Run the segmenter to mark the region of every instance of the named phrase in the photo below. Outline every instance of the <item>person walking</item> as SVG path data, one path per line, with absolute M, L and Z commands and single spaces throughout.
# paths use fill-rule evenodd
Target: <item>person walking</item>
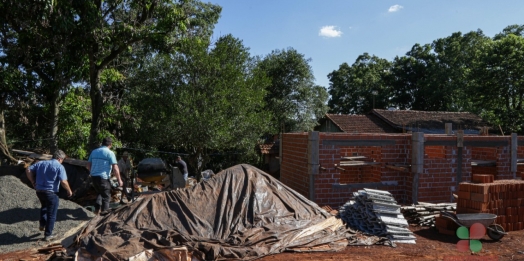
M 115 155 L 110 149 L 112 146 L 112 140 L 109 136 L 102 140 L 102 146 L 92 151 L 90 155 L 86 166 L 90 173 L 95 191 L 98 193 L 95 206 L 95 213 L 102 215 L 105 215 L 109 213 L 109 205 L 111 197 L 111 185 L 109 180 L 113 170 L 113 172 L 118 181 L 118 184 L 121 188 L 123 184 L 120 174 Z
M 187 182 L 188 176 L 188 171 L 187 164 L 182 160 L 180 156 L 177 156 L 176 161 L 176 165 L 180 171 L 183 175 L 185 181 Z
M 66 154 L 61 150 L 56 150 L 53 155 L 51 160 L 40 161 L 30 166 L 26 170 L 26 175 L 36 191 L 36 194 L 41 204 L 39 224 L 39 230 L 44 232 L 44 240 L 51 241 L 57 237 L 53 233 L 53 231 L 56 220 L 59 203 L 58 191 L 60 185 L 65 189 L 66 189 L 68 197 L 72 197 L 72 192 L 68 183 L 65 169 L 62 165 L 63 160 L 66 158 Z
M 123 197 L 124 199 L 124 194 L 127 198 L 128 202 L 131 201 L 131 197 L 129 192 L 127 190 L 128 184 L 131 177 L 130 176 L 133 166 L 132 161 L 129 157 L 129 153 L 126 151 L 124 151 L 121 158 L 118 162 L 117 164 L 120 172 L 120 175 L 123 181 L 123 189 L 120 201 L 120 204 L 124 204 Z

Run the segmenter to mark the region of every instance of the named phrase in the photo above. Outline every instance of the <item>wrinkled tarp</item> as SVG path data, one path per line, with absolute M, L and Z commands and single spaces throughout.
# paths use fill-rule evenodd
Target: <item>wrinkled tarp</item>
M 249 260 L 284 251 L 337 251 L 347 246 L 349 237 L 354 244 L 356 239 L 345 226 L 342 221 L 261 170 L 249 165 L 242 164 L 232 167 L 217 174 L 212 178 L 189 188 L 141 196 L 141 200 L 116 210 L 105 217 L 94 218 L 76 238 L 71 250 L 77 250 L 83 257 L 90 256 L 93 260 L 100 257 L 110 260 L 123 260 L 149 249 L 171 248 L 175 246 L 186 246 L 197 257 L 203 260 L 218 260 L 231 259 Z

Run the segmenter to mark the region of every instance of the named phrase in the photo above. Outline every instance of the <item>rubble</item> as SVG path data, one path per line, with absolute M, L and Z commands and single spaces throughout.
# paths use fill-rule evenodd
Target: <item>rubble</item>
M 410 243 L 414 244 L 416 239 L 412 232 L 408 229 L 408 223 L 400 211 L 400 207 L 390 193 L 385 191 L 369 189 L 365 189 L 353 193 L 354 197 L 339 209 L 339 214 L 342 220 L 344 220 L 350 228 L 356 229 L 372 235 L 388 237 L 392 242 L 405 243 Z

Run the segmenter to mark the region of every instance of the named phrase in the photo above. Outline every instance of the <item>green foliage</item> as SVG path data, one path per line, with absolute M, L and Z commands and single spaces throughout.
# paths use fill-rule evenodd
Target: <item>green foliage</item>
M 129 83 L 136 92 L 130 98 L 133 110 L 133 116 L 137 118 L 140 127 L 136 137 L 145 146 L 160 146 L 171 143 L 174 149 L 191 155 L 190 163 L 196 169 L 202 166 L 198 161 L 205 163 L 210 160 L 208 155 L 216 151 L 238 151 L 245 153 L 252 151 L 256 140 L 265 132 L 269 116 L 263 109 L 264 88 L 267 84 L 264 77 L 253 65 L 253 60 L 240 40 L 228 35 L 222 37 L 213 45 L 208 47 L 200 42 L 188 43 L 181 48 L 182 52 L 169 55 L 159 54 L 149 58 L 144 67 L 138 70 Z
M 524 95 L 524 25 L 511 25 L 491 39 L 483 34 L 481 30 L 474 31 L 464 34 L 457 32 L 448 37 L 435 40 L 432 44 L 421 45 L 416 43 L 405 56 L 397 57 L 391 63 L 366 53 L 358 57 L 355 63 L 350 66 L 346 63 L 341 64 L 339 68 L 328 75 L 331 82 L 329 92 L 331 96 L 328 104 L 332 113 L 366 113 L 370 108 L 371 90 L 379 90 L 376 96 L 376 109 L 392 106 L 402 109 L 441 111 L 467 111 L 479 114 L 494 127 L 500 127 L 506 132 L 523 132 L 524 114 L 522 110 Z
M 390 105 L 388 98 L 390 97 L 387 81 L 387 76 L 392 65 L 386 60 L 365 53 L 358 57 L 355 63 L 351 67 L 346 63 L 341 64 L 339 68 L 328 75 L 331 83 L 329 90 L 331 97 L 328 103 L 331 113 L 356 114 L 367 113 L 374 107 L 383 109 Z M 373 106 L 373 99 L 375 103 Z
M 60 119 L 59 124 L 58 147 L 65 151 L 68 156 L 71 157 L 81 159 L 87 159 L 88 156 L 87 145 L 89 135 L 91 114 L 90 111 L 90 99 L 88 94 L 83 88 L 76 88 L 68 93 L 61 104 Z
M 265 110 L 272 112 L 271 133 L 281 132 L 283 127 L 285 132 L 306 131 L 311 131 L 317 124 L 317 120 L 325 114 L 328 109 L 325 103 L 327 99 L 327 90 L 314 85 L 314 78 L 309 59 L 305 59 L 303 54 L 298 53 L 295 49 L 290 48 L 286 50 L 275 50 L 270 54 L 266 56 L 258 63 L 258 67 L 266 76 L 270 81 L 270 85 L 266 88 L 267 93 L 264 99 L 266 103 Z

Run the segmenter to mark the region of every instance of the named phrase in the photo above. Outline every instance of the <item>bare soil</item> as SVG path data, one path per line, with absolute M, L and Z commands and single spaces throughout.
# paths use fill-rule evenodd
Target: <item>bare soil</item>
M 283 253 L 264 257 L 258 260 L 265 261 L 312 260 L 324 261 L 347 260 L 376 261 L 387 260 L 400 260 L 404 261 L 415 260 L 421 260 L 426 261 L 433 260 L 456 261 L 454 260 L 489 261 L 498 260 L 502 261 L 507 260 L 524 260 L 524 230 L 510 232 L 499 241 L 493 241 L 487 235 L 481 240 L 483 249 L 479 253 L 473 254 L 469 252 L 461 252 L 457 250 L 456 245 L 459 239 L 455 236 L 440 234 L 433 228 L 421 227 L 411 227 L 411 229 L 417 237 L 416 244 L 397 244 L 396 248 L 376 245 L 372 246 L 349 246 L 342 251 L 336 252 L 292 253 Z M 0 260 L 16 261 L 21 260 L 33 261 L 40 260 L 65 260 L 68 258 L 62 258 L 58 257 L 52 253 L 41 254 L 36 250 L 29 251 L 27 250 L 10 253 L 0 254 Z
M 414 260 L 462 260 L 488 261 L 497 260 L 524 260 L 524 230 L 510 232 L 499 241 L 493 241 L 487 235 L 481 240 L 483 249 L 479 253 L 475 254 L 468 252 L 462 252 L 458 251 L 456 245 L 459 240 L 456 236 L 446 235 L 438 233 L 436 229 L 424 227 L 410 227 L 417 238 L 416 244 L 397 244 L 396 248 L 385 246 L 349 246 L 342 251 L 337 252 L 307 253 L 284 253 L 265 257 L 259 260 L 267 261 L 308 260 L 328 261 L 335 260 L 360 260 L 364 261 L 401 260 L 405 261 Z

